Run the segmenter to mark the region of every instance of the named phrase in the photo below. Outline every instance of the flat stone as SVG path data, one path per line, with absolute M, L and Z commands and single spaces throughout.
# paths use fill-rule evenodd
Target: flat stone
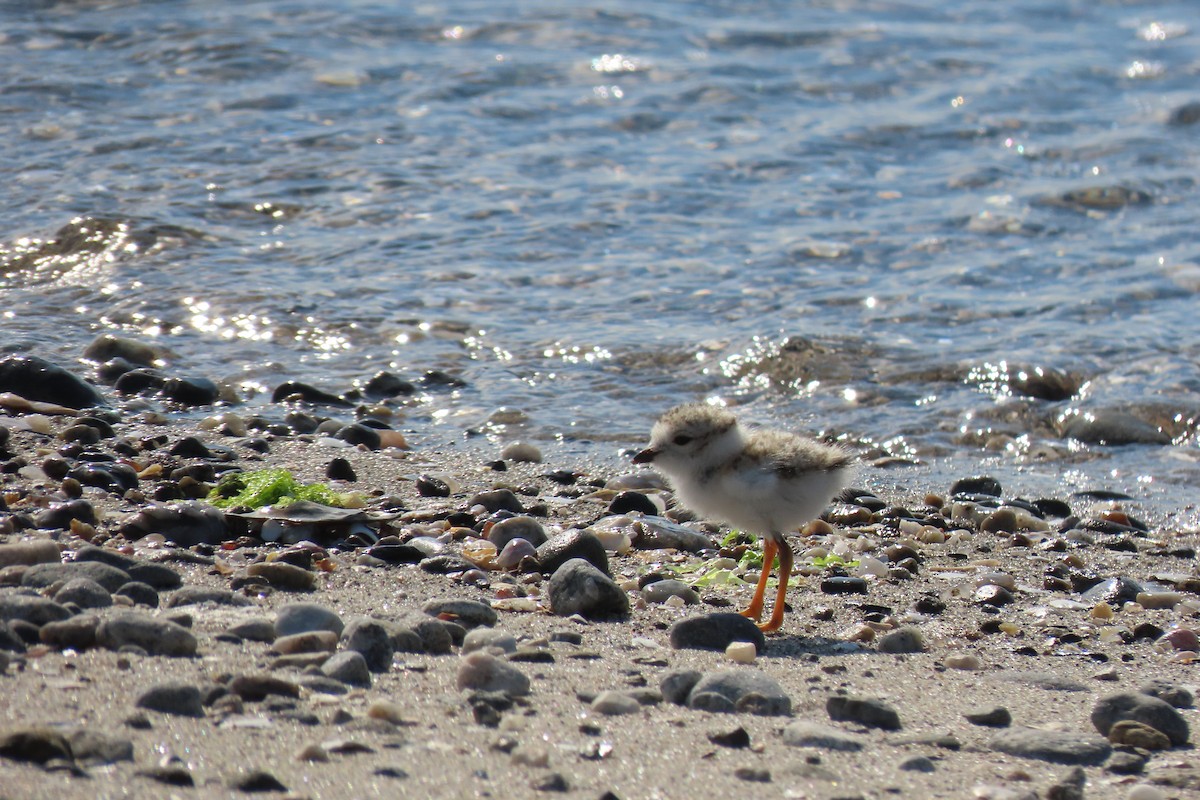
M 185 586 L 172 593 L 166 604 L 168 608 L 175 608 L 183 606 L 210 603 L 215 605 L 234 606 L 249 606 L 253 604 L 248 597 L 225 589 L 196 586 Z
M 966 712 L 964 716 L 968 721 L 975 725 L 993 727 L 1008 727 L 1012 721 L 1012 716 L 1009 710 L 1002 706 L 994 706 L 975 709 Z
M 648 584 L 641 589 L 642 597 L 649 603 L 663 603 L 672 597 L 679 597 L 688 605 L 694 605 L 700 602 L 699 594 L 690 586 L 684 582 L 674 579 L 664 579 Z
M 97 642 L 97 633 L 100 623 L 100 618 L 94 614 L 81 614 L 68 619 L 43 625 L 39 631 L 40 641 L 44 644 L 60 649 L 71 649 L 82 651 L 95 647 Z
M 273 695 L 293 698 L 298 697 L 300 693 L 298 685 L 292 682 L 272 675 L 256 673 L 235 676 L 228 682 L 227 687 L 230 692 L 249 702 L 259 702 Z
M 530 679 L 517 668 L 503 660 L 484 652 L 478 651 L 462 657 L 457 674 L 456 685 L 459 690 L 472 690 L 492 692 L 502 692 L 510 696 L 523 696 L 530 692 Z
M 183 657 L 196 655 L 198 644 L 196 637 L 181 625 L 134 611 L 119 611 L 102 620 L 97 632 L 97 642 L 102 646 L 115 651 L 127 645 L 139 647 L 152 655 Z
M 176 716 L 204 717 L 203 694 L 197 686 L 185 683 L 166 683 L 152 686 L 140 694 L 135 703 L 136 707 Z
M 1046 731 L 1024 727 L 1015 727 L 997 733 L 991 743 L 992 749 L 1011 755 L 1055 763 L 1087 766 L 1103 764 L 1112 752 L 1112 746 L 1105 738 L 1088 733 Z
M 425 614 L 437 617 L 448 618 L 469 628 L 480 626 L 494 627 L 498 620 L 498 616 L 495 610 L 488 604 L 472 599 L 458 599 L 450 598 L 430 600 L 423 605 L 422 610 Z
M 832 720 L 855 722 L 866 726 L 889 730 L 898 730 L 902 727 L 898 712 L 884 700 L 878 698 L 844 695 L 833 695 L 827 699 L 826 710 Z
M 1168 736 L 1160 731 L 1143 723 L 1131 720 L 1121 720 L 1112 725 L 1106 737 L 1115 745 L 1121 745 L 1154 751 L 1171 749 L 1172 743 Z
M 478 650 L 496 649 L 504 653 L 514 653 L 517 649 L 517 642 L 514 636 L 504 631 L 497 630 L 493 628 L 476 628 L 466 634 L 462 647 L 462 654 L 466 654 Z
M 0 545 L 0 567 L 19 565 L 30 565 L 42 563 L 61 563 L 61 552 L 57 543 L 49 539 L 36 539 L 34 540 L 14 542 Z
M 591 709 L 597 713 L 612 716 L 624 715 L 638 713 L 641 709 L 641 704 L 638 700 L 627 693 L 616 690 L 606 690 L 597 695 L 590 705 Z
M 806 720 L 795 720 L 784 727 L 781 738 L 785 744 L 795 747 L 806 747 L 832 751 L 855 752 L 863 749 L 865 743 L 862 738 L 833 727 Z
M 273 642 L 276 638 L 274 623 L 266 618 L 253 618 L 236 624 L 229 628 L 230 633 L 248 641 L 263 642 Z

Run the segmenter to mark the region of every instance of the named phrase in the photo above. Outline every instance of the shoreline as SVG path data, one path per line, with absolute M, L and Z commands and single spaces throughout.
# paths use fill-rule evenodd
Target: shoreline
M 1061 796 L 1084 769 L 1084 796 L 1123 798 L 1145 783 L 1170 798 L 1200 789 L 1190 746 L 1143 752 L 1105 742 L 1089 720 L 1101 698 L 1159 681 L 1187 690 L 1194 668 L 1176 647 L 1196 625 L 1195 533 L 1140 529 L 1102 500 L 1072 504 L 1080 525 L 1061 532 L 1062 516 L 1041 523 L 1004 510 L 967 511 L 970 501 L 942 496 L 951 520 L 917 493 L 835 505 L 823 523 L 792 539 L 799 565 L 784 626 L 750 665 L 736 663 L 724 651 L 672 647 L 673 627 L 681 620 L 733 611 L 747 601 L 752 586 L 718 583 L 699 590 L 700 603 L 646 601 L 646 576 L 687 578 L 718 554 L 637 547 L 639 517 L 613 522 L 611 473 L 580 474 L 580 464 L 481 461 L 464 454 L 335 447 L 303 435 L 236 436 L 184 422 L 127 422 L 116 411 L 112 434 L 84 447 L 141 466 L 133 493 L 83 488 L 98 519 L 73 527 L 5 531 L 0 552 L 21 541 L 56 540 L 70 558 L 86 542 L 177 573 L 182 587 L 158 590 L 159 607 L 121 604 L 81 609 L 63 621 L 134 614 L 158 620 L 175 618 L 197 641 L 185 656 L 147 654 L 145 646 L 87 645 L 86 623 L 53 645 L 24 642 L 25 652 L 5 651 L 3 735 L 30 728 L 103 734 L 110 749 L 78 747 L 74 760 L 52 756 L 46 765 L 0 757 L 5 796 L 157 797 L 166 792 L 238 797 L 257 781 L 297 797 L 418 795 L 435 796 L 713 797 L 733 792 L 756 797 L 990 797 Z M 461 569 L 442 573 L 366 557 L 366 551 L 256 543 L 200 544 L 181 550 L 117 534 L 168 483 L 204 477 L 208 468 L 284 466 L 305 481 L 323 481 L 333 458 L 344 458 L 357 479 L 336 486 L 363 493 L 369 507 L 404 506 L 393 524 L 398 545 L 435 533 L 446 539 L 444 555 L 459 558 L 494 514 L 473 503 L 479 493 L 507 488 L 550 536 L 589 527 L 631 535 L 636 546 L 624 554 L 608 553 L 610 573 L 631 605 L 628 615 L 560 616 L 542 608 L 552 577 L 535 571 L 487 571 L 464 581 Z M 274 653 L 278 610 L 295 602 L 321 605 L 345 624 L 369 615 L 414 634 L 426 603 L 442 597 L 497 609 L 494 669 L 523 675 L 529 691 L 488 689 L 469 676 L 462 643 L 437 652 L 396 651 L 385 669 L 340 694 L 322 667 L 349 648 L 335 637 L 292 653 Z M 64 456 L 62 434 L 79 420 L 51 416 L 49 433 L 11 430 L 6 449 L 29 463 L 4 477 L 10 530 L 16 513 L 37 520 L 76 491 L 42 473 L 107 463 Z M 706 675 L 728 671 L 761 675 L 786 698 L 790 713 L 716 712 L 671 703 L 668 677 L 691 670 Z M 138 707 L 162 683 L 189 685 L 202 704 L 187 714 Z M 814 547 L 860 561 L 851 593 L 829 593 L 831 566 L 815 567 Z M 892 730 L 872 716 L 830 717 L 833 697 L 866 698 L 894 711 L 901 727 Z M 63 586 L 18 587 L 38 565 L 8 564 L 0 595 L 57 593 Z M 1054 757 L 1013 755 L 1009 739 L 1030 730 Z M 265 584 L 247 573 L 255 561 L 283 562 L 309 576 L 282 569 Z M 422 496 L 415 486 L 422 475 L 452 482 L 449 497 Z M 237 677 L 274 686 L 262 676 L 278 680 L 280 694 L 231 691 Z M 669 494 L 640 484 L 624 500 L 670 503 Z M 1143 599 L 1171 607 L 1139 608 L 1130 582 L 1164 584 Z M 727 530 L 689 522 L 685 528 L 715 544 Z M 1056 737 L 1080 737 L 1078 752 L 1052 748 Z M 1081 587 L 1112 587 L 1108 602 Z M 1197 713 L 1190 706 L 1175 713 L 1194 724 Z M 416 641 L 392 630 L 392 643 Z

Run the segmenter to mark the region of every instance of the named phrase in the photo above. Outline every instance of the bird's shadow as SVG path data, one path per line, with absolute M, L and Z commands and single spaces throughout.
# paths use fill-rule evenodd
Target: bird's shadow
M 819 636 L 807 636 L 796 634 L 770 635 L 766 640 L 766 649 L 760 654 L 760 658 L 793 658 L 807 656 L 843 656 L 874 652 L 863 648 L 848 649 L 846 641 Z

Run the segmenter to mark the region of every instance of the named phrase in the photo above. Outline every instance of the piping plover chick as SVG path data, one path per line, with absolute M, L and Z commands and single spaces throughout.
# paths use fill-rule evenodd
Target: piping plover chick
M 780 557 L 780 573 L 775 605 L 769 620 L 759 626 L 765 633 L 779 629 L 783 621 L 786 591 L 793 564 L 793 553 L 783 534 L 817 517 L 837 493 L 846 487 L 851 475 L 851 456 L 841 449 L 786 431 L 742 428 L 729 410 L 700 403 L 680 405 L 664 413 L 652 428 L 650 445 L 633 458 L 635 464 L 652 464 L 667 477 L 679 501 L 691 510 L 764 537 L 764 564 L 751 603 L 741 614 L 759 622 L 763 614 L 765 588 L 776 554 Z

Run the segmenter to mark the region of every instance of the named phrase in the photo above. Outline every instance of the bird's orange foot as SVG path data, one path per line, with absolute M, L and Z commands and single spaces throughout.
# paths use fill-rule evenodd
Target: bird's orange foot
M 782 615 L 780 615 L 778 619 L 773 616 L 771 619 L 764 623 L 757 624 L 757 627 L 764 633 L 770 633 L 779 630 L 782 626 Z
M 752 603 L 749 607 L 736 613 L 741 615 L 757 622 L 761 619 L 763 612 L 763 606 L 761 603 L 756 605 Z

